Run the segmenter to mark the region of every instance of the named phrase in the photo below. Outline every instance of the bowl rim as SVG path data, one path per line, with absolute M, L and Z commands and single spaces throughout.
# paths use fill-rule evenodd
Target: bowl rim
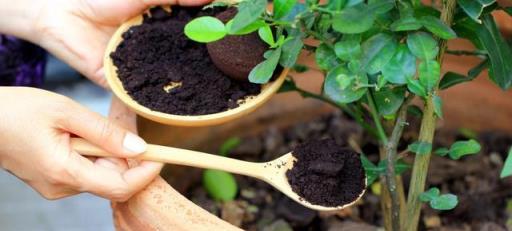
M 104 64 L 105 74 L 108 84 L 115 96 L 119 98 L 122 102 L 141 116 L 154 121 L 170 125 L 191 126 L 200 126 L 213 125 L 227 122 L 240 117 L 246 115 L 254 110 L 270 99 L 279 89 L 285 80 L 290 69 L 284 67 L 278 78 L 273 81 L 263 85 L 260 94 L 247 99 L 236 108 L 225 111 L 212 114 L 200 115 L 176 115 L 152 110 L 140 104 L 131 97 L 125 89 L 117 74 L 117 68 L 114 64 L 110 54 L 115 51 L 118 46 L 122 41 L 122 34 L 127 31 L 133 26 L 142 24 L 143 20 L 143 15 L 148 12 L 145 12 L 130 19 L 121 25 L 115 32 L 111 38 L 105 51 L 103 63 Z

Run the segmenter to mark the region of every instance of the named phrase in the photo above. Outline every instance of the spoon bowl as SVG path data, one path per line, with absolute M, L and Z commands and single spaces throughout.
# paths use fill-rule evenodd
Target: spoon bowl
M 117 69 L 112 60 L 110 54 L 115 51 L 118 46 L 123 40 L 122 36 L 124 32 L 128 31 L 131 27 L 142 24 L 143 20 L 142 14 L 127 21 L 119 27 L 112 37 L 108 44 L 104 57 L 104 69 L 106 78 L 109 86 L 113 93 L 125 104 L 133 110 L 139 115 L 151 120 L 164 124 L 182 126 L 203 126 L 219 124 L 244 116 L 253 111 L 267 101 L 277 92 L 284 81 L 289 71 L 289 68 L 284 68 L 275 80 L 266 84 L 262 85 L 261 91 L 258 95 L 249 97 L 241 102 L 237 108 L 232 109 L 225 111 L 212 114 L 202 115 L 175 115 L 152 110 L 140 104 L 131 97 L 124 88 L 117 74 Z
M 365 186 L 356 199 L 348 203 L 333 207 L 328 207 L 309 203 L 292 190 L 292 188 L 287 179 L 286 172 L 292 168 L 296 159 L 290 152 L 274 160 L 267 162 L 259 163 L 244 161 L 226 157 L 189 150 L 156 145 L 148 145 L 147 151 L 139 156 L 139 160 L 145 160 L 180 165 L 209 169 L 214 169 L 247 176 L 263 180 L 303 206 L 319 211 L 333 211 L 342 209 L 350 206 L 357 202 L 363 195 L 365 191 Z M 80 138 L 73 138 L 71 142 L 73 149 L 82 155 L 100 157 L 112 157 L 113 155 L 92 144 Z

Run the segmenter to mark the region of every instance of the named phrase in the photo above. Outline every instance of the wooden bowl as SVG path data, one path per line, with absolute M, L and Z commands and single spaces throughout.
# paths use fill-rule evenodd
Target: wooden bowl
M 104 68 L 107 81 L 113 93 L 125 104 L 133 110 L 139 115 L 151 120 L 164 124 L 182 126 L 204 126 L 224 123 L 246 115 L 253 111 L 271 98 L 278 90 L 284 81 L 289 71 L 288 68 L 283 69 L 277 79 L 272 82 L 263 85 L 260 94 L 256 96 L 252 96 L 246 99 L 236 108 L 217 113 L 204 115 L 175 115 L 152 110 L 138 103 L 128 94 L 119 78 L 117 74 L 117 69 L 114 65 L 110 55 L 122 41 L 122 34 L 128 30 L 133 26 L 142 24 L 144 15 L 140 15 L 122 24 L 114 34 L 109 43 L 105 52 L 104 61 Z

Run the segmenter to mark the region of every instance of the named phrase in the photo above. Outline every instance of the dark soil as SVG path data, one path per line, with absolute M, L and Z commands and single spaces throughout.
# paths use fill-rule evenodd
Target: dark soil
M 256 32 L 254 32 L 249 34 L 241 36 L 227 36 L 221 40 L 207 44 L 208 51 L 212 60 L 219 69 L 232 78 L 241 81 L 248 81 L 248 77 L 250 72 L 257 64 L 261 63 L 264 59 L 263 55 L 268 48 L 268 45 L 261 40 Z M 226 23 L 235 16 L 237 12 L 237 8 L 229 8 L 229 9 L 216 15 L 217 18 Z
M 458 139 L 476 138 L 483 146 L 480 154 L 463 158 L 457 162 L 443 157 L 433 156 L 431 163 L 426 187 L 439 187 L 443 193 L 451 192 L 459 197 L 459 205 L 452 211 L 435 211 L 424 205 L 419 230 L 438 230 L 449 231 L 480 230 L 497 231 L 512 230 L 512 181 L 512 177 L 500 180 L 499 175 L 505 158 L 512 141 L 512 134 L 493 131 L 479 134 L 475 137 L 468 137 L 456 131 L 439 130 L 436 134 L 435 148 L 449 145 Z M 234 202 L 218 203 L 209 198 L 201 184 L 200 170 L 186 168 L 183 173 L 186 178 L 186 185 L 181 181 L 171 181 L 172 186 L 183 185 L 178 189 L 196 203 L 207 210 L 232 223 L 241 223 L 242 229 L 253 231 L 259 230 L 270 231 L 277 230 L 330 231 L 345 230 L 370 231 L 383 226 L 378 191 L 378 187 L 369 187 L 360 203 L 343 210 L 331 213 L 317 212 L 306 208 L 289 199 L 266 183 L 248 177 L 236 176 L 240 191 Z M 348 146 L 347 140 L 352 139 L 358 143 L 372 162 L 378 163 L 378 146 L 363 135 L 362 129 L 355 123 L 338 114 L 335 114 L 312 121 L 298 124 L 282 131 L 272 126 L 260 135 L 243 138 L 241 145 L 230 153 L 230 157 L 251 161 L 270 161 L 293 149 L 299 144 L 311 138 L 317 139 L 334 138 L 339 146 Z M 405 141 L 399 149 L 404 150 L 408 144 L 417 140 L 418 122 L 412 121 L 404 133 Z M 407 190 L 411 172 L 407 172 L 402 176 Z M 410 155 L 404 160 L 411 164 L 413 159 Z M 232 210 L 233 206 L 240 210 Z
M 288 170 L 286 174 L 292 188 L 297 194 L 307 201 L 313 204 L 331 207 L 341 206 L 353 202 L 361 194 L 365 187 L 365 174 L 361 162 L 360 155 L 348 148 L 341 147 L 332 139 L 322 139 L 324 140 L 309 141 L 297 146 L 292 153 L 296 160 L 292 169 Z
M 145 16 L 143 24 L 133 27 L 123 34 L 123 41 L 111 55 L 119 77 L 129 95 L 139 103 L 153 110 L 176 115 L 201 115 L 222 112 L 239 106 L 239 101 L 251 95 L 256 95 L 260 93 L 261 86 L 256 84 L 235 81 L 229 78 L 216 67 L 209 57 L 206 45 L 189 40 L 183 32 L 185 24 L 196 17 L 216 12 L 201 12 L 196 8 L 187 8 L 173 7 L 172 13 L 168 13 L 159 8 L 153 9 L 151 13 L 152 17 Z

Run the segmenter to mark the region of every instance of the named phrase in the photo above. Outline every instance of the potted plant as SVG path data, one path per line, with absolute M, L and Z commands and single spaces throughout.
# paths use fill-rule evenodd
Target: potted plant
M 265 55 L 265 60 L 253 69 L 254 73 L 262 71 L 270 72 L 287 52 L 295 51 L 297 45 L 315 53 L 316 62 L 325 75 L 322 94 L 311 93 L 297 87 L 292 80 L 287 80 L 281 91 L 295 90 L 305 97 L 312 97 L 326 102 L 338 108 L 353 119 L 380 144 L 381 161 L 377 164 L 364 160 L 369 175 L 376 179 L 380 177 L 383 188 L 381 196 L 386 230 L 417 230 L 420 210 L 423 203 L 440 210 L 454 209 L 458 201 L 456 196 L 435 188 L 425 189 L 425 181 L 429 163 L 432 153 L 452 159 L 458 159 L 466 155 L 477 154 L 480 150 L 480 145 L 472 139 L 458 141 L 448 146 L 433 150 L 433 141 L 436 119 L 442 117 L 442 103 L 439 92 L 452 86 L 473 80 L 485 69 L 489 69 L 491 80 L 503 89 L 508 89 L 512 82 L 512 66 L 509 61 L 512 55 L 511 48 L 499 32 L 491 12 L 502 11 L 510 13 L 510 9 L 492 1 L 476 4 L 472 2 L 451 0 L 436 2 L 430 6 L 417 1 L 329 1 L 326 5 L 315 1 L 307 1 L 303 4 L 292 1 L 274 1 L 274 14 L 265 12 L 266 0 L 241 2 L 236 17 L 244 19 L 245 26 L 256 24 L 259 36 L 274 48 Z M 398 148 L 409 113 L 415 113 L 422 118 L 417 141 L 411 143 L 404 152 L 415 153 L 409 190 L 406 198 L 396 167 L 399 163 Z M 456 54 L 475 55 L 483 60 L 466 75 L 449 72 L 441 76 L 441 63 L 446 52 Z M 227 33 L 232 32 L 234 21 L 230 26 L 211 18 L 200 18 L 189 23 L 190 29 L 200 25 L 204 32 L 201 36 L 219 39 Z M 446 41 L 458 37 L 467 39 L 476 46 L 476 51 L 460 51 L 448 50 Z M 422 108 L 411 104 L 413 98 L 422 102 Z M 312 37 L 317 43 L 302 43 Z M 263 81 L 254 77 L 250 81 Z M 195 34 L 187 33 L 194 39 Z

